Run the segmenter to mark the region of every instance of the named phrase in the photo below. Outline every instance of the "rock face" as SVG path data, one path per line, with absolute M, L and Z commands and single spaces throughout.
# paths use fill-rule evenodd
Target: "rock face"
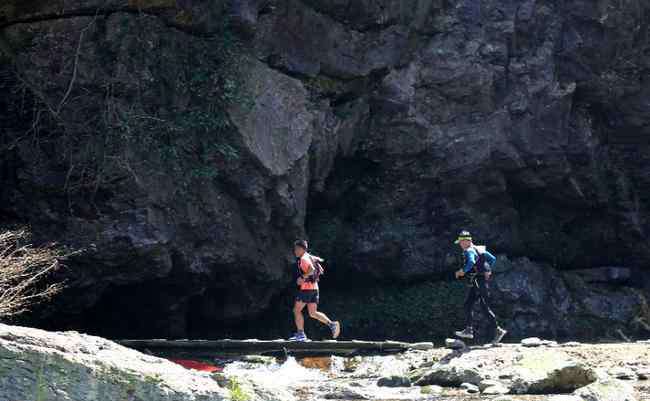
M 230 399 L 228 390 L 219 386 L 208 374 L 193 372 L 165 360 L 133 351 L 101 338 L 79 334 L 75 332 L 53 333 L 32 329 L 9 326 L 0 324 L 0 376 L 0 401 L 17 400 L 86 401 L 157 400 L 216 401 Z
M 445 277 L 458 263 L 451 238 L 465 227 L 499 253 L 530 258 L 496 285 L 497 292 L 520 301 L 504 310 L 515 336 L 592 334 L 594 326 L 621 329 L 629 336 L 650 327 L 642 309 L 650 250 L 645 238 L 650 227 L 649 81 L 648 3 L 642 0 L 562 1 L 384 0 L 380 1 L 244 0 L 233 1 L 85 0 L 59 2 L 11 0 L 0 6 L 0 90 L 0 124 L 3 128 L 0 214 L 6 222 L 29 223 L 40 237 L 85 250 L 71 262 L 66 277 L 70 289 L 58 304 L 40 314 L 50 326 L 73 326 L 121 337 L 227 334 L 230 324 L 258 316 L 291 286 L 290 242 L 305 233 L 330 263 L 329 286 L 358 281 L 370 287 L 386 281 L 408 282 Z M 563 269 L 578 269 L 577 278 L 568 285 Z M 557 287 L 537 277 L 548 272 Z

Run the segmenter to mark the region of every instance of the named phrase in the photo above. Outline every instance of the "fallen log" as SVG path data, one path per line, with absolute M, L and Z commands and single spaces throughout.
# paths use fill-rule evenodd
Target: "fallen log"
M 295 351 L 304 352 L 316 352 L 321 353 L 325 352 L 338 353 L 361 352 L 392 353 L 401 352 L 411 349 L 425 350 L 434 348 L 434 344 L 429 342 L 419 343 L 410 343 L 394 341 L 361 341 L 357 340 L 347 341 L 319 341 L 297 342 L 282 340 L 258 340 L 254 339 L 242 340 L 225 339 L 221 340 L 188 340 L 146 339 L 144 340 L 124 340 L 118 341 L 121 345 L 131 348 L 141 350 L 145 349 L 153 352 L 160 351 L 197 351 L 201 352 L 210 351 L 233 353 L 257 353 L 282 351 L 291 352 Z

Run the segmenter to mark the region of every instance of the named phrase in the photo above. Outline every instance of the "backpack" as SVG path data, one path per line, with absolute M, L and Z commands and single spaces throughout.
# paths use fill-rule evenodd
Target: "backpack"
M 486 248 L 485 246 L 472 246 L 472 249 L 474 249 L 478 256 L 478 257 L 472 269 L 473 274 L 481 273 L 485 273 L 485 272 L 490 270 L 486 259 L 484 255 Z

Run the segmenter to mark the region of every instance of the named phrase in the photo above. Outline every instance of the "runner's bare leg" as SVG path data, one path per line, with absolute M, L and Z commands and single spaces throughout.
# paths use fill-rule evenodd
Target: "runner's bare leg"
M 303 314 L 302 312 L 306 304 L 302 302 L 298 301 L 296 301 L 293 308 L 295 324 L 298 332 L 304 332 L 304 319 Z
M 318 311 L 317 309 L 318 305 L 315 303 L 309 303 L 311 304 L 307 304 L 308 311 L 310 317 L 319 321 L 324 324 L 329 325 L 333 322 L 323 313 Z

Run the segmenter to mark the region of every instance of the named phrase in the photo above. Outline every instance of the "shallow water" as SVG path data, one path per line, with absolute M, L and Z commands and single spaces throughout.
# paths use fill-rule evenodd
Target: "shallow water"
M 236 361 L 229 364 L 224 368 L 223 372 L 228 376 L 242 377 L 270 388 L 290 388 L 307 383 L 317 383 L 328 379 L 328 375 L 321 370 L 305 368 L 293 357 L 288 357 L 285 362 L 265 365 L 263 364 L 254 364 L 247 362 Z
M 408 364 L 395 357 L 388 356 L 359 358 L 352 372 L 346 372 L 346 363 L 344 358 L 334 356 L 330 357 L 311 357 L 298 360 L 291 356 L 282 362 L 266 365 L 252 364 L 248 362 L 233 362 L 224 367 L 224 374 L 262 385 L 270 389 L 292 394 L 298 399 L 360 399 L 383 400 L 416 400 L 430 397 L 422 393 L 418 387 L 404 388 L 390 388 L 376 386 L 377 378 L 381 376 L 405 374 L 408 370 Z

